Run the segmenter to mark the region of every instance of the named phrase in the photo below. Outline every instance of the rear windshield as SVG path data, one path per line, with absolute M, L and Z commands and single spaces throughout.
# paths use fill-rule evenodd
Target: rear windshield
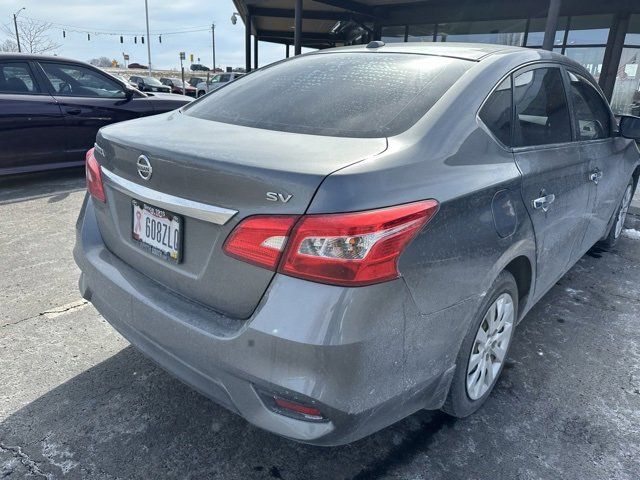
M 185 114 L 204 119 L 233 124 L 280 131 L 332 136 L 359 137 L 383 137 L 397 135 L 414 125 L 436 102 L 473 64 L 469 61 L 442 57 L 409 54 L 359 53 L 333 53 L 302 56 L 258 71 L 239 79 L 195 102 L 184 109 Z

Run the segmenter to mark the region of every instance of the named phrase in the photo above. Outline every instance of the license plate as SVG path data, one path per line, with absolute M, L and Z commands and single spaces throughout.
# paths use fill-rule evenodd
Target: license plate
M 132 238 L 140 247 L 152 254 L 173 262 L 178 263 L 182 260 L 182 217 L 171 212 L 136 200 L 132 200 Z

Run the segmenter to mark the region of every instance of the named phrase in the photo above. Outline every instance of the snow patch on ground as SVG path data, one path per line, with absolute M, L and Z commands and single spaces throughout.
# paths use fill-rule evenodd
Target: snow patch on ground
M 68 448 L 58 443 L 48 441 L 48 437 L 42 440 L 42 455 L 48 459 L 50 463 L 58 467 L 62 470 L 63 475 L 65 475 L 71 470 L 75 468 L 79 465 L 78 462 L 73 461 L 72 459 L 74 455 Z
M 622 231 L 622 235 L 629 238 L 637 240 L 640 240 L 640 231 L 633 229 L 625 229 Z

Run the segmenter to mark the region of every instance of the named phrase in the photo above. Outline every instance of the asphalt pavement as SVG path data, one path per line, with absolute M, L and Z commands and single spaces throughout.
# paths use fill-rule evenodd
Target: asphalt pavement
M 208 400 L 155 366 L 117 334 L 77 292 L 78 270 L 72 259 L 75 220 L 84 194 L 84 179 L 79 170 L 0 179 L 0 478 L 99 479 L 376 479 L 637 479 L 640 471 L 640 233 L 640 218 L 629 217 L 628 228 L 614 252 L 591 251 L 559 281 L 519 325 L 505 372 L 487 404 L 475 416 L 456 421 L 439 412 L 420 412 L 376 434 L 346 447 L 323 448 L 298 444 L 263 431 Z

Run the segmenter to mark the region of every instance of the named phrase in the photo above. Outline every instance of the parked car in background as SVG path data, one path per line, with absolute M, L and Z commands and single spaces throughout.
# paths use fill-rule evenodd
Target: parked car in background
M 86 63 L 54 56 L 0 53 L 0 175 L 54 168 L 68 167 L 83 164 L 85 151 L 94 144 L 97 131 L 102 127 L 112 123 L 174 110 L 188 103 L 191 99 L 168 94 L 148 95 L 133 89 L 128 83 L 119 80 L 97 68 Z
M 146 70 L 148 67 L 144 65 L 137 63 L 133 62 L 135 63 L 130 63 L 127 68 L 132 69 L 141 69 Z
M 211 70 L 207 67 L 201 64 L 193 64 L 190 66 L 190 70 L 193 71 L 209 71 Z
M 518 322 L 581 256 L 598 241 L 604 250 L 616 244 L 640 173 L 640 118 L 623 116 L 618 127 L 604 95 L 585 67 L 554 52 L 496 45 L 373 42 L 369 45 L 322 50 L 264 68 L 175 112 L 101 129 L 87 163 L 88 193 L 80 213 L 74 256 L 81 270 L 80 291 L 123 336 L 167 370 L 259 427 L 298 441 L 329 446 L 352 442 L 422 409 L 441 409 L 457 418 L 470 415 L 485 403 L 504 367 Z M 372 81 L 370 72 L 383 72 L 384 81 Z
M 164 85 L 170 87 L 171 93 L 187 95 L 196 98 L 196 88 L 186 83 L 183 83 L 181 79 L 175 78 L 160 78 L 160 82 Z
M 117 74 L 113 74 L 114 77 L 119 80 L 123 83 L 137 89 L 138 87 L 137 83 L 133 82 L 128 78 L 122 75 Z
M 188 79 L 187 83 L 195 88 L 199 83 L 207 81 L 206 80 L 206 78 L 194 76 L 193 76 Z
M 171 93 L 171 88 L 168 86 L 162 84 L 159 80 L 154 77 L 146 76 L 131 76 L 128 80 L 135 85 L 136 85 L 139 90 L 145 92 L 160 92 Z
M 196 86 L 198 98 L 203 95 L 211 91 L 213 91 L 223 86 L 228 83 L 245 75 L 244 73 L 236 72 L 230 72 L 226 73 L 222 73 L 214 75 L 208 82 L 205 81 L 200 83 Z

